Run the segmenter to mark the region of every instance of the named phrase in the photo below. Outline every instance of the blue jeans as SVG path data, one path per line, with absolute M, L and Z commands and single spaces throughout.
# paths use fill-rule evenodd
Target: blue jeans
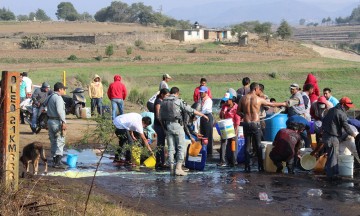
M 99 115 L 102 115 L 103 111 L 102 113 L 102 98 L 92 98 L 91 101 L 91 113 L 93 114 L 95 110 L 95 107 L 97 107 L 97 111 Z
M 49 119 L 47 123 L 48 123 L 48 131 L 49 137 L 51 144 L 51 153 L 54 158 L 57 155 L 63 155 L 63 151 L 65 144 L 65 138 L 63 134 L 62 135 L 61 122 L 62 121 L 58 120 Z
M 33 111 L 32 116 L 31 126 L 35 131 L 37 124 L 36 124 L 37 122 L 37 118 L 39 114 L 39 111 L 40 109 L 36 107 L 32 107 L 32 113 Z
M 245 140 L 245 149 L 246 147 L 245 156 L 245 169 L 250 169 L 250 160 L 251 142 L 254 142 L 255 146 L 257 147 L 256 152 L 256 154 L 258 158 L 258 167 L 259 171 L 264 171 L 262 153 L 261 140 L 261 136 L 262 134 L 260 122 L 243 122 L 242 124 L 244 132 Z
M 113 121 L 115 119 L 117 115 L 117 111 L 119 111 L 120 116 L 121 115 L 124 113 L 123 110 L 124 103 L 123 99 L 113 99 L 111 100 L 112 110 L 112 117 Z

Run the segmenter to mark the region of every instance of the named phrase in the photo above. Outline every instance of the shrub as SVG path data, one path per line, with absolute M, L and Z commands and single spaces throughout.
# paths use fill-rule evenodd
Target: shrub
M 71 55 L 66 59 L 73 61 L 74 61 L 78 59 L 76 55 Z
M 126 50 L 127 55 L 131 55 L 132 53 L 132 47 L 127 47 Z
M 21 42 L 20 43 L 21 47 L 27 49 L 39 49 L 43 47 L 45 43 L 46 39 L 46 38 L 39 35 L 35 35 L 37 36 L 25 36 L 23 37 Z
M 135 40 L 134 45 L 139 48 L 144 47 L 144 42 L 143 41 L 138 39 L 139 40 Z
M 111 43 L 111 45 L 107 46 L 105 50 L 105 55 L 109 57 L 113 55 L 114 53 L 114 47 Z
M 196 53 L 197 51 L 197 47 L 193 47 L 192 49 L 187 51 L 189 53 Z
M 276 72 L 273 72 L 269 74 L 270 77 L 276 79 L 278 75 Z
M 135 61 L 139 60 L 138 61 L 142 60 L 142 59 L 141 55 L 136 55 L 138 56 L 135 56 L 133 60 Z
M 100 55 L 94 58 L 98 61 L 102 61 L 103 57 Z

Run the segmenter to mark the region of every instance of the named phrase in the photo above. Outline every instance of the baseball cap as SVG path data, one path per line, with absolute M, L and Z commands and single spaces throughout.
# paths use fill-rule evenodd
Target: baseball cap
M 326 98 L 324 96 L 320 96 L 317 102 L 320 103 L 326 104 L 327 102 Z
M 63 83 L 59 82 L 57 82 L 54 86 L 54 91 L 58 91 L 60 89 L 67 89 L 67 87 L 65 87 Z
M 200 93 L 208 92 L 208 88 L 205 86 L 201 86 L 199 90 Z
M 50 88 L 50 86 L 47 82 L 43 82 L 41 87 L 42 89 L 46 88 Z
M 299 89 L 299 85 L 296 83 L 294 83 L 290 85 L 290 89 Z
M 167 78 L 172 79 L 172 78 L 169 74 L 165 74 L 164 73 L 163 78 Z
M 226 102 L 226 101 L 231 100 L 233 99 L 233 95 L 229 92 L 226 92 L 223 98 L 221 99 Z
M 350 108 L 353 108 L 354 106 L 354 105 L 350 98 L 346 97 L 344 97 L 340 99 L 339 103 L 346 106 Z

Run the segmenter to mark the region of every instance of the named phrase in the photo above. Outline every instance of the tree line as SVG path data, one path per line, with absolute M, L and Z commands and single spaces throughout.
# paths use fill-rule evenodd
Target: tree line
M 192 27 L 188 20 L 178 20 L 168 16 L 164 15 L 160 12 L 154 11 L 153 8 L 142 3 L 134 3 L 130 5 L 120 1 L 114 1 L 107 7 L 103 8 L 96 12 L 94 16 L 93 16 L 87 12 L 79 13 L 71 2 L 60 2 L 57 7 L 57 10 L 55 14 L 58 20 L 73 21 L 88 21 L 109 22 L 132 23 L 139 23 L 143 25 L 148 25 L 153 24 L 166 27 L 175 27 L 184 29 Z M 7 21 L 13 20 L 24 21 L 31 20 L 48 21 L 52 19 L 46 14 L 44 10 L 40 9 L 34 12 L 29 13 L 29 15 L 20 15 L 16 16 L 13 12 L 5 8 L 0 9 L 0 21 Z

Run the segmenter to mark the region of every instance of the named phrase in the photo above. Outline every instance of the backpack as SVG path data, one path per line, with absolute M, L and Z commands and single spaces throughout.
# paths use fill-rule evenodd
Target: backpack
M 161 121 L 168 121 L 172 122 L 176 121 L 181 120 L 181 116 L 180 110 L 176 104 L 175 103 L 175 102 L 177 98 L 173 97 L 167 97 L 162 101 L 160 109 L 160 117 Z

